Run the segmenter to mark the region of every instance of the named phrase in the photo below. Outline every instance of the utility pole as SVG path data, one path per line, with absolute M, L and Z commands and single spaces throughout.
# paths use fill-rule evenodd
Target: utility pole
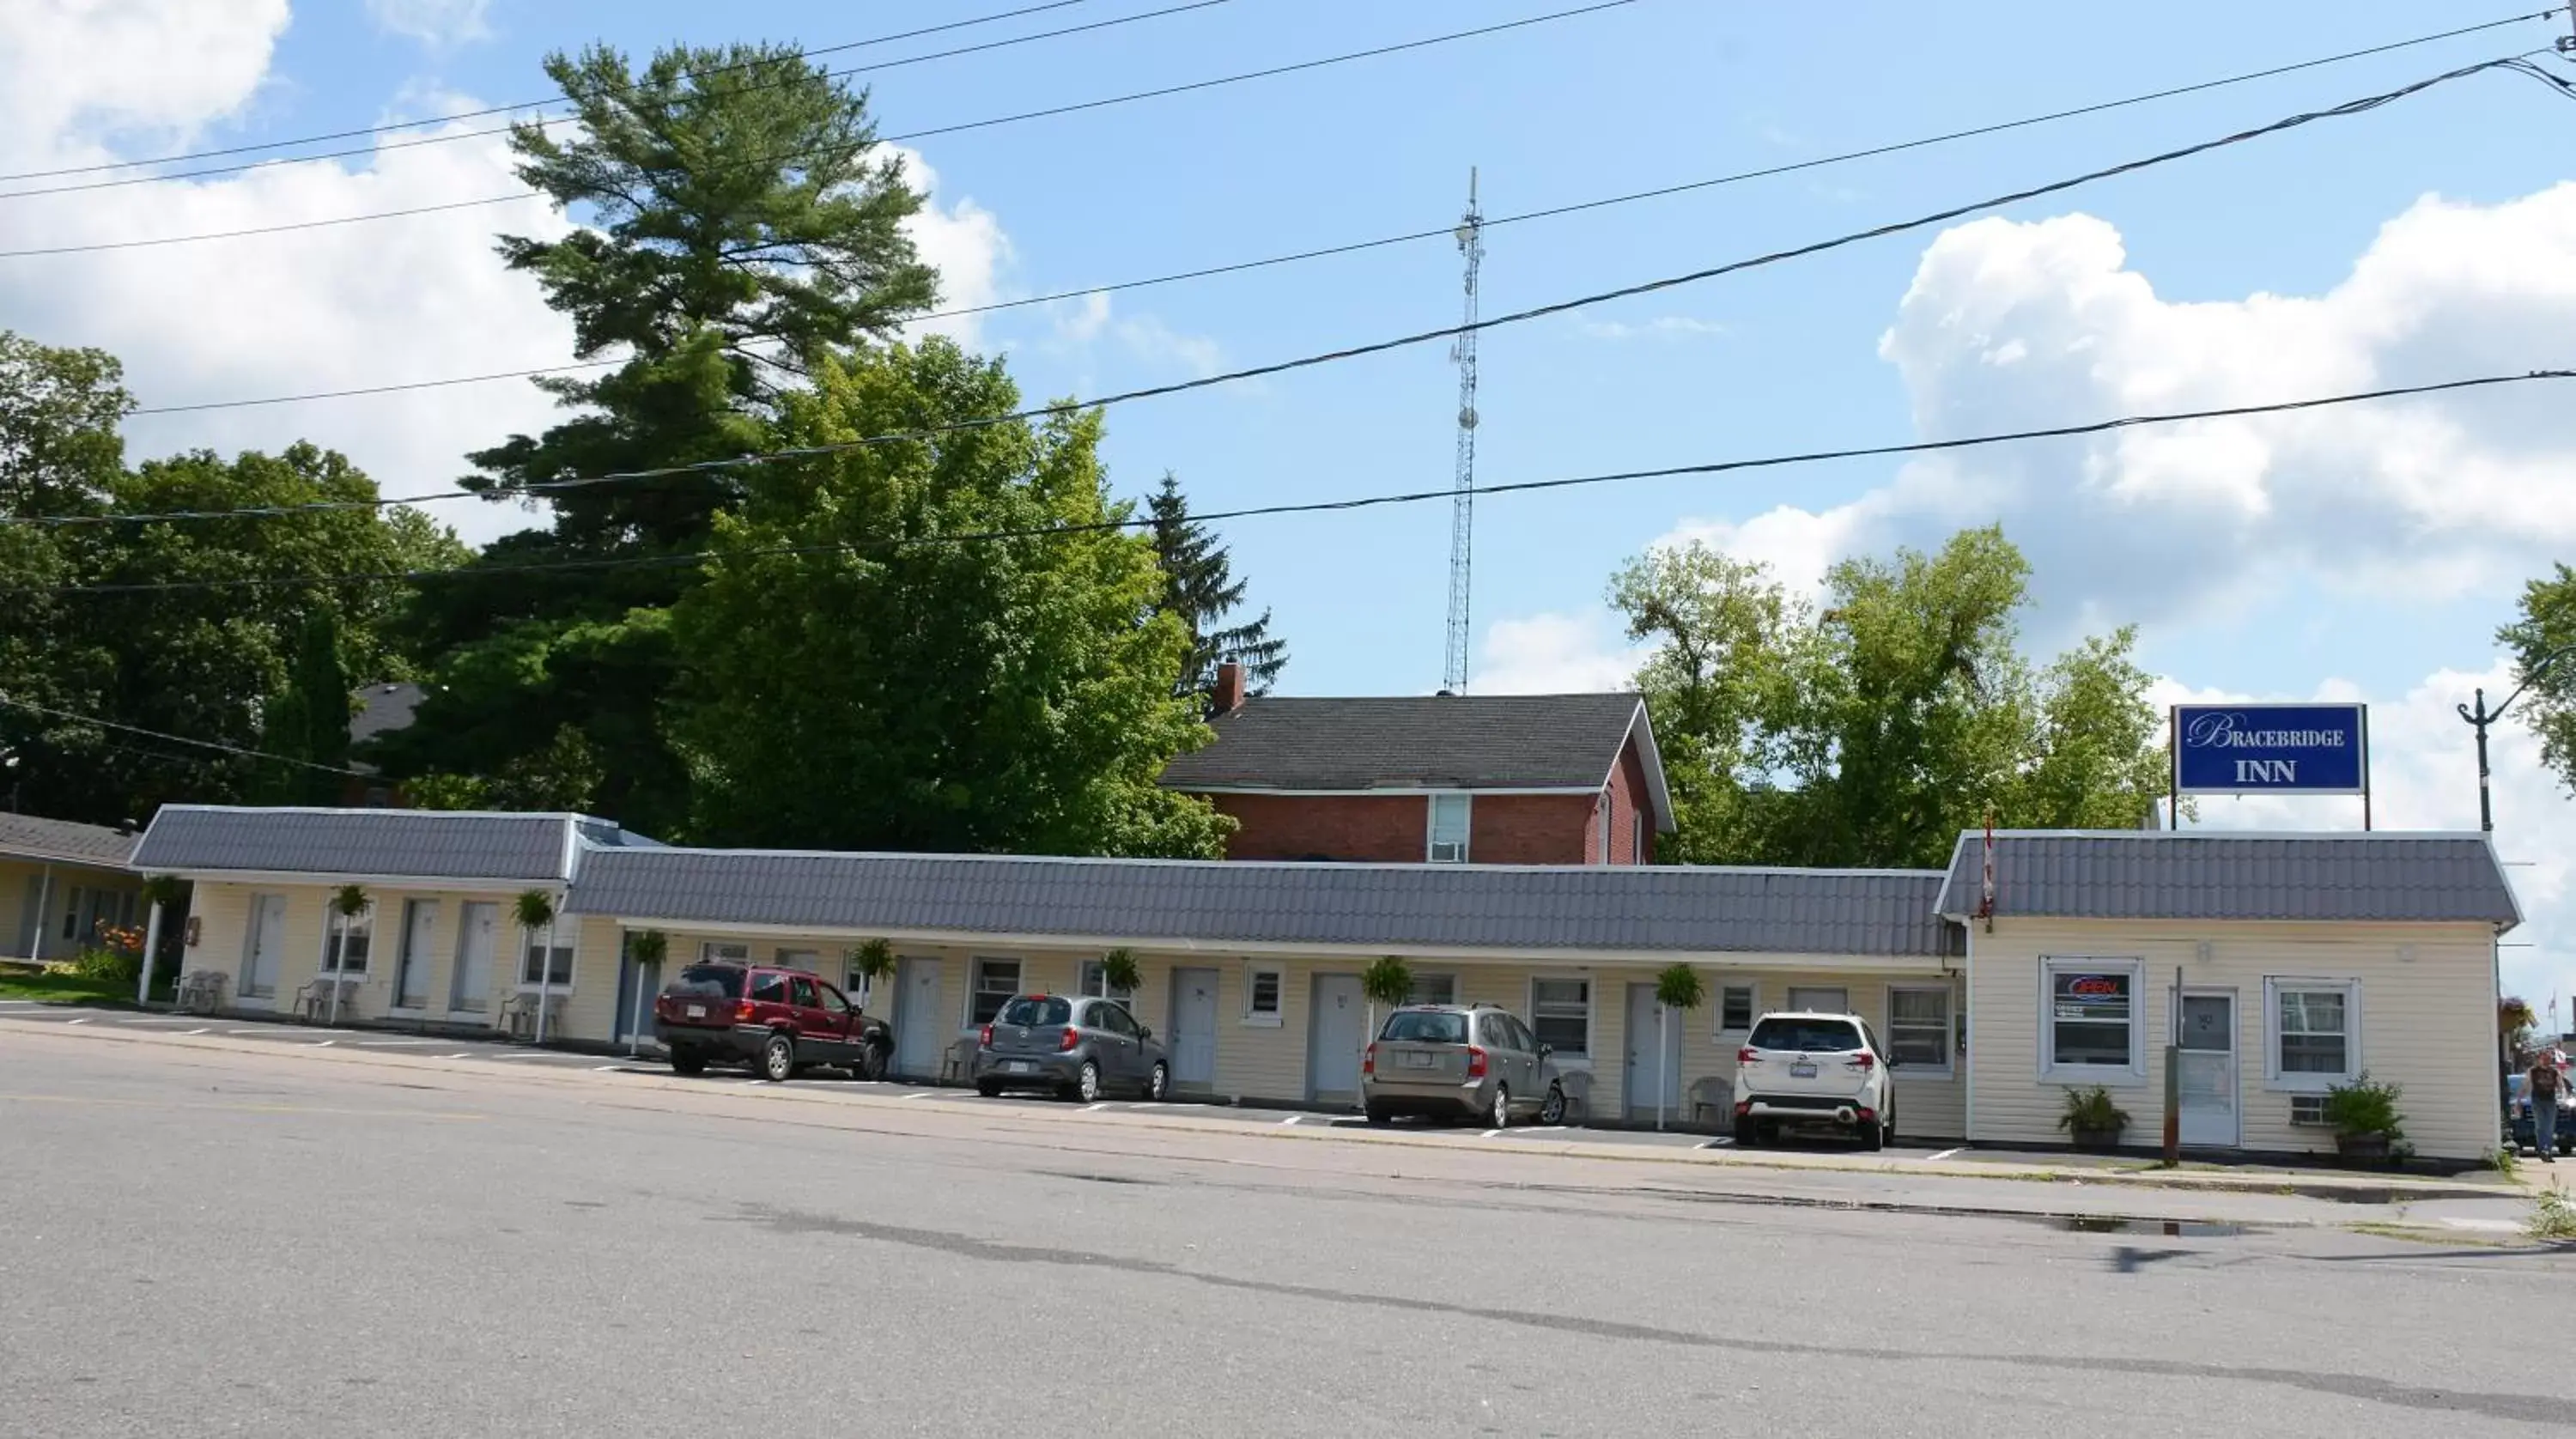
M 1460 370 L 1450 576 L 1443 692 L 1462 695 L 1466 690 L 1469 656 L 1475 442 L 1478 419 L 1476 404 L 1478 381 L 1477 360 L 1478 282 L 1484 250 L 1481 238 L 1483 221 L 1477 198 L 1477 171 L 1471 167 L 1470 195 L 1464 217 L 1453 232 L 1464 259 L 1464 328 L 1453 345 L 1452 356 Z
M 2576 5 L 2571 5 L 2562 12 L 2568 16 L 2571 34 L 2559 38 L 2555 42 L 2556 48 L 2560 54 L 2576 59 Z
M 2563 658 L 2576 651 L 2576 645 L 2568 645 L 2546 652 L 2522 671 L 2522 682 L 2492 709 L 2487 706 L 2482 686 L 2474 691 L 2474 705 L 2456 705 L 2460 717 L 2474 728 L 2476 746 L 2481 833 L 2491 837 L 2494 829 L 2491 798 L 2491 771 L 2488 746 L 2488 729 L 2503 718 L 2518 697 Z M 2510 1042 L 2498 1026 L 2499 1103 L 2509 1100 L 2511 1063 Z M 2502 1005 L 2500 942 L 2491 936 L 2491 1004 Z M 2561 50 L 2576 54 L 2576 40 L 2561 41 Z

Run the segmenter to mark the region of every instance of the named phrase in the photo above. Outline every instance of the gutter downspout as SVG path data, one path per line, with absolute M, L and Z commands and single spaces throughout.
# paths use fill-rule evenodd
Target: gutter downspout
M 159 939 L 162 931 L 164 905 L 157 899 L 152 902 L 148 915 L 147 932 L 139 971 L 136 1001 L 139 1006 L 148 1003 Z
M 31 963 L 42 965 L 45 942 L 50 925 L 50 892 L 51 866 L 49 862 L 42 867 L 33 931 L 33 941 L 29 958 Z

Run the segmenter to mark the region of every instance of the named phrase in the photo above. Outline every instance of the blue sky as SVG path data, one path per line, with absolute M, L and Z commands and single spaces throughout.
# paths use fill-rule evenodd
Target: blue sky
M 2576 286 L 2576 113 L 2526 79 L 2488 74 L 2401 103 L 2003 212 L 2013 224 L 1914 234 L 1486 335 L 1479 474 L 1502 483 L 2568 364 Z M 1489 214 L 1554 206 L 2030 115 L 2505 17 L 2516 6 L 2357 0 L 2328 9 L 2183 0 L 2156 6 L 1637 3 L 1581 18 L 1280 78 L 920 142 L 957 298 L 1011 298 L 1449 224 L 1476 165 Z M 1630 657 L 1599 605 L 1608 573 L 1659 538 L 1698 533 L 1805 576 L 1831 554 L 1935 542 L 1956 525 L 1999 519 L 2039 562 L 2033 643 L 2136 621 L 2143 660 L 2178 692 L 2371 698 L 2399 822 L 2457 824 L 2474 815 L 2466 732 L 2447 707 L 2497 668 L 2491 637 L 2520 583 L 2576 540 L 2576 506 L 2537 481 L 2570 459 L 2563 391 L 2176 437 L 2161 449 L 2062 442 L 1931 466 L 1877 461 L 1488 499 L 1477 513 L 1475 688 L 1613 683 Z M 547 49 L 760 39 L 823 45 L 1010 8 L 1008 0 L 579 6 L 523 0 L 118 0 L 127 29 L 61 0 L 0 20 L 9 168 L 267 140 L 540 96 Z M 147 406 L 432 377 L 565 359 L 564 334 L 485 248 L 496 225 L 544 223 L 531 206 L 115 255 L 0 262 L 0 326 L 123 352 Z M 1490 231 L 1484 304 L 1498 313 L 1812 240 L 2202 140 L 2548 42 L 2565 18 L 1977 140 Z M 1455 320 L 1458 256 L 1440 240 L 983 318 L 968 337 L 1004 349 L 1033 395 L 1084 395 L 1272 360 Z M 1450 476 L 1455 374 L 1436 346 L 1111 411 L 1109 462 L 1130 494 L 1172 469 L 1204 509 L 1442 486 Z M 890 134 L 1211 77 L 1568 8 L 1575 0 L 1234 0 L 1188 14 L 879 74 L 874 101 Z M 1235 563 L 1292 647 L 1295 693 L 1420 692 L 1440 680 L 1449 513 L 1429 506 L 1230 525 Z M 30 200 L 0 208 L 0 247 L 168 234 L 490 193 L 500 158 L 460 144 L 215 181 Z M 520 385 L 138 420 L 138 451 L 325 439 L 395 488 L 437 488 L 465 449 L 545 418 Z M 2503 817 L 2550 903 L 2576 885 L 2569 805 L 2508 742 Z M 1171 0 L 1094 0 L 1047 14 L 835 57 L 853 64 L 1157 8 Z M 2327 800 L 2288 810 L 2213 805 L 2212 823 L 2350 824 Z M 511 517 L 447 505 L 476 534 Z

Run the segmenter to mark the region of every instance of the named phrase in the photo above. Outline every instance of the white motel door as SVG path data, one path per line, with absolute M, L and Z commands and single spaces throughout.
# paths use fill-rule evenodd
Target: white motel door
M 2180 1026 L 2177 1054 L 2178 1127 L 2180 1143 L 2187 1147 L 2235 1147 L 2240 1145 L 2238 1068 L 2234 993 L 2185 991 L 2180 998 Z

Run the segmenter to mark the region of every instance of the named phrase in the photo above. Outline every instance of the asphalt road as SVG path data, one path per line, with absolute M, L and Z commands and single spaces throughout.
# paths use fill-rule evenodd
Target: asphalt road
M 1778 1206 L 1680 1192 L 1643 1165 L 1510 1151 L 1288 1141 L 1255 1128 L 1153 1129 L 1050 1107 L 804 1101 L 743 1084 L 683 1085 L 579 1068 L 508 1082 L 496 1070 L 245 1044 L 221 1052 L 18 1022 L 0 1027 L 0 1435 L 641 1435 L 929 1433 L 2091 1435 L 2388 1435 L 2564 1433 L 2576 1409 L 2562 1342 L 2531 1343 L 2538 1317 L 2564 1313 L 2576 1258 L 2507 1247 L 2419 1244 L 2328 1228 L 2100 1235 L 2037 1221 Z

